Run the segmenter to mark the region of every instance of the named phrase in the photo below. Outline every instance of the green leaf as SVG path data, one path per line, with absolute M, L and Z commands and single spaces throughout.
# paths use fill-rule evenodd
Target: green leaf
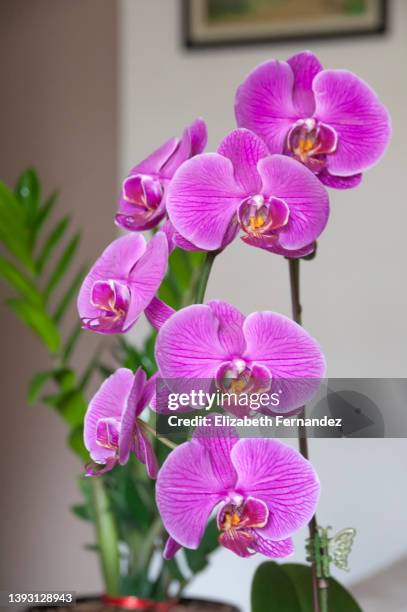
M 218 548 L 219 544 L 218 540 L 219 532 L 216 524 L 216 520 L 212 519 L 208 524 L 203 538 L 199 547 L 197 550 L 185 549 L 185 554 L 188 565 L 190 569 L 194 574 L 200 572 L 208 565 L 209 561 L 208 557 L 212 552 Z
M 33 283 L 12 263 L 0 256 L 0 276 L 15 290 L 29 301 L 38 304 L 43 304 L 43 298 Z
M 32 227 L 35 221 L 40 203 L 40 186 L 37 175 L 32 169 L 28 169 L 18 179 L 15 191 L 17 197 L 24 209 L 28 226 Z
M 60 300 L 54 313 L 53 318 L 56 323 L 60 322 L 70 305 L 72 301 L 76 296 L 85 274 L 88 265 L 86 265 L 81 267 L 81 268 L 78 272 Z
M 52 369 L 47 371 L 43 371 L 36 374 L 31 380 L 28 390 L 28 400 L 30 404 L 34 404 L 37 401 L 42 388 L 47 381 L 50 380 L 54 373 Z
M 58 222 L 50 233 L 44 244 L 40 253 L 36 261 L 36 266 L 39 275 L 42 272 L 46 264 L 57 245 L 64 235 L 67 228 L 69 224 L 70 220 L 69 216 L 66 216 Z
M 58 330 L 52 320 L 42 308 L 19 299 L 10 299 L 5 301 L 8 305 L 21 320 L 35 332 L 51 353 L 54 353 L 58 351 L 60 344 L 60 338 Z
M 8 188 L 4 183 L 0 182 L 0 240 L 10 252 L 23 264 L 31 271 L 34 271 L 34 265 L 29 247 L 29 237 L 25 222 L 25 214 L 23 209 L 13 193 Z
M 165 565 L 170 573 L 171 577 L 179 583 L 181 587 L 187 583 L 188 581 L 187 579 L 182 572 L 180 568 L 178 563 L 175 558 L 173 558 L 170 560 L 165 561 Z
M 81 335 L 82 328 L 80 322 L 76 323 L 63 348 L 62 353 L 62 362 L 67 363 Z
M 91 521 L 91 517 L 88 510 L 87 506 L 82 504 L 75 504 L 71 506 L 71 511 L 74 515 L 83 520 L 87 521 Z
M 252 612 L 299 612 L 313 612 L 312 575 L 311 567 L 299 564 L 279 564 L 269 561 L 260 565 L 257 569 L 253 580 L 251 594 Z M 345 588 L 333 578 L 329 578 L 327 591 L 329 612 L 362 612 L 355 600 Z
M 56 395 L 47 398 L 47 403 L 54 406 L 66 422 L 69 425 L 75 428 L 82 425 L 87 407 L 87 403 L 83 394 L 75 388 L 74 390 L 64 391 Z
M 71 449 L 84 463 L 89 463 L 89 453 L 84 445 L 83 438 L 83 426 L 79 425 L 71 430 L 68 436 L 68 444 Z
M 251 612 L 301 612 L 302 609 L 296 592 L 289 577 L 278 563 L 269 561 L 261 564 L 256 571 L 253 580 L 251 592 Z
M 73 389 L 75 385 L 76 381 L 76 376 L 73 370 L 69 368 L 60 368 L 53 371 L 53 377 L 55 381 L 60 387 L 64 391 L 68 391 Z
M 300 612 L 313 612 L 312 585 L 312 572 L 310 566 L 299 564 L 283 564 L 281 567 L 290 579 L 294 587 L 302 607 Z M 328 587 L 327 591 L 329 612 L 362 612 L 361 608 L 351 594 L 335 579 L 331 577 L 328 580 Z
M 80 235 L 78 232 L 70 241 L 67 246 L 64 250 L 56 265 L 48 283 L 45 291 L 45 295 L 49 296 L 64 276 L 69 267 L 72 260 L 77 250 L 80 240 Z
M 46 200 L 39 210 L 33 224 L 32 232 L 36 235 L 51 213 L 55 205 L 57 200 L 58 194 L 57 192 L 53 192 L 50 197 Z

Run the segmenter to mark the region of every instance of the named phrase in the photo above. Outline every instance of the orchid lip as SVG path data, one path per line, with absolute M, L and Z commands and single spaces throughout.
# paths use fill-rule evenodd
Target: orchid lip
M 110 417 L 112 418 L 104 418 L 99 420 L 97 424 L 96 435 L 96 441 L 98 445 L 104 448 L 114 450 L 118 450 L 119 440 L 119 431 L 120 423 L 117 419 Z
M 320 173 L 327 165 L 327 155 L 335 152 L 338 144 L 338 136 L 336 131 L 328 125 L 321 122 L 314 118 L 299 119 L 291 128 L 287 134 L 286 145 L 286 153 L 290 155 L 305 165 L 316 174 Z
M 144 211 L 150 215 L 153 214 L 161 202 L 163 195 L 163 187 L 160 180 L 150 175 L 137 174 L 128 176 L 123 183 L 122 193 L 124 201 L 139 207 Z
M 98 316 L 91 318 L 83 318 L 82 323 L 87 329 L 111 331 L 119 329 L 124 321 L 129 307 L 131 294 L 129 287 L 121 282 L 110 279 L 105 281 L 96 281 L 92 287 L 91 298 L 91 304 L 102 312 Z
M 271 196 L 267 197 L 260 194 L 256 194 L 247 198 L 241 202 L 238 211 L 238 220 L 243 231 L 248 235 L 255 238 L 266 239 L 277 239 L 277 231 L 288 224 L 290 214 L 289 207 L 283 199 Z

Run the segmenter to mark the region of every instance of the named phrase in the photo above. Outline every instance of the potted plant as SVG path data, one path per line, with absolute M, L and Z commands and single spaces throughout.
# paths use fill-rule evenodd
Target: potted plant
M 238 127 L 223 139 L 215 152 L 205 154 L 206 124 L 198 118 L 177 138 L 171 138 L 132 169 L 123 182 L 115 223 L 126 232 L 111 243 L 85 275 L 81 269 L 57 305 L 49 306 L 53 290 L 68 272 L 79 238 L 71 238 L 44 286 L 40 281 L 49 255 L 67 229 L 59 222 L 38 252 L 36 244 L 54 200 L 41 203 L 38 182 L 32 170 L 22 176 L 13 195 L 3 184 L 1 211 L 12 232 L 3 232 L 2 241 L 19 263 L 3 262 L 1 274 L 20 294 L 8 304 L 35 331 L 54 356 L 54 368 L 35 377 L 30 387 L 30 400 L 38 399 L 44 384 L 52 378 L 58 389 L 42 398 L 59 412 L 70 427 L 69 444 L 88 465 L 79 482 L 84 501 L 73 509 L 80 518 L 94 522 L 97 550 L 105 583 L 104 605 L 135 609 L 228 609 L 228 605 L 182 600 L 183 590 L 196 573 L 205 568 L 219 544 L 244 559 L 256 553 L 272 559 L 287 558 L 293 551 L 292 534 L 308 523 L 308 566 L 267 561 L 255 573 L 252 592 L 252 612 L 313 610 L 317 612 L 361 611 L 352 596 L 329 575 L 332 562 L 344 570 L 355 533 L 348 527 L 334 537 L 317 522 L 316 510 L 320 493 L 319 479 L 309 459 L 304 407 L 314 396 L 327 369 L 321 346 L 301 325 L 300 260 L 315 258 L 316 242 L 329 220 L 328 188 L 345 189 L 358 187 L 363 173 L 384 154 L 391 133 L 388 113 L 372 90 L 352 72 L 325 70 L 312 52 L 302 52 L 285 62 L 270 60 L 254 69 L 237 90 L 235 108 Z M 293 319 L 271 311 L 243 314 L 232 304 L 219 300 L 205 301 L 205 291 L 215 260 L 240 232 L 248 248 L 260 248 L 288 259 Z M 71 353 L 80 335 L 78 326 L 65 343 L 61 343 L 58 326 L 77 290 L 80 326 L 106 340 L 83 373 L 73 371 Z M 249 436 L 244 428 L 259 422 L 259 413 L 264 420 L 276 415 L 294 415 L 298 423 L 299 452 L 270 436 Z M 152 328 L 142 347 L 137 347 L 125 337 L 144 313 Z M 89 403 L 85 398 L 88 383 L 96 373 L 103 379 Z M 166 435 L 175 422 L 175 436 Z

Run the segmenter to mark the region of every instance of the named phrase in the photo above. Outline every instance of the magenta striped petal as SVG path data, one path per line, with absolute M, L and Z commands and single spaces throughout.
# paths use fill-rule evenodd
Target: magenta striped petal
M 194 549 L 198 547 L 205 530 L 207 522 L 212 511 L 225 495 L 225 490 L 219 486 L 218 481 L 213 471 L 210 455 L 203 445 L 195 441 L 180 445 L 170 453 L 158 474 L 156 486 L 156 497 L 157 505 L 165 527 L 171 537 L 181 545 Z
M 121 418 L 121 423 L 119 441 L 119 461 L 122 465 L 127 463 L 131 449 L 132 449 L 135 430 L 135 426 L 136 418 L 141 410 L 138 411 L 142 392 L 147 378 L 145 373 L 140 367 L 134 376 L 132 386 L 123 410 Z
M 268 151 L 264 142 L 252 132 L 246 129 L 237 129 L 228 134 L 221 143 L 218 148 L 217 152 L 227 158 L 232 162 L 234 169 L 234 178 L 242 193 L 251 194 L 256 194 L 260 192 L 261 188 L 261 180 L 257 168 L 257 164 L 259 160 L 268 155 Z
M 287 62 L 290 66 L 293 72 L 294 77 L 293 100 L 298 115 L 305 118 L 313 116 L 315 109 L 315 100 L 312 85 L 315 77 L 323 68 L 317 57 L 311 51 L 305 51 L 297 54 L 288 59 Z
M 376 163 L 384 153 L 389 142 L 391 131 L 389 115 L 386 108 L 379 101 L 375 92 L 361 79 L 351 72 L 343 70 L 324 70 L 317 75 L 313 84 L 316 101 L 316 118 L 334 128 L 338 135 L 338 145 L 335 153 L 331 154 L 328 159 L 328 169 L 331 174 L 343 176 L 349 176 L 362 172 Z
M 178 542 L 177 542 L 170 536 L 168 538 L 164 548 L 163 554 L 163 558 L 167 560 L 168 560 L 172 559 L 175 555 L 182 547 Z
M 273 439 L 249 439 L 240 440 L 233 448 L 231 452 L 232 462 L 238 474 L 236 489 L 246 496 L 252 496 L 266 503 L 269 510 L 269 518 L 267 526 L 261 530 L 261 537 L 281 540 L 288 537 L 300 528 L 308 523 L 315 511 L 318 501 L 320 488 L 318 478 L 311 464 L 301 456 L 299 452 Z
M 234 169 L 230 160 L 216 153 L 208 153 L 199 155 L 185 162 L 176 173 L 168 189 L 167 200 L 167 210 L 171 221 L 176 229 L 185 239 L 203 249 L 208 250 L 216 250 L 222 246 L 233 216 L 237 209 L 239 202 L 245 195 L 236 184 L 234 177 Z
M 209 306 L 201 305 L 193 305 L 177 312 L 166 321 L 160 330 L 156 343 L 156 359 L 160 370 L 164 379 L 209 379 L 213 378 L 218 367 L 228 356 L 218 337 L 219 322 Z
M 256 530 L 256 536 L 253 545 L 254 550 L 259 553 L 271 558 L 283 558 L 292 555 L 294 551 L 294 541 L 290 538 L 277 541 L 262 537 L 261 530 Z
M 121 368 L 104 381 L 100 388 L 90 402 L 84 420 L 84 443 L 93 460 L 99 463 L 106 463 L 107 459 L 115 457 L 116 449 L 108 449 L 101 446 L 97 443 L 97 427 L 100 419 L 109 418 L 115 418 L 120 421 L 128 400 L 132 388 L 134 376 L 130 369 Z
M 260 160 L 258 167 L 263 183 L 263 192 L 268 196 L 278 197 L 286 202 L 290 211 L 288 223 L 278 230 L 278 243 L 281 247 L 291 250 L 302 249 L 316 240 L 325 227 L 329 216 L 329 198 L 326 190 L 314 174 L 309 171 L 304 165 L 288 157 L 281 155 L 273 155 L 273 156 Z
M 248 75 L 237 91 L 235 101 L 235 113 L 238 126 L 249 129 L 261 137 L 266 143 L 271 153 L 282 153 L 289 128 L 298 118 L 298 112 L 293 100 L 294 74 L 290 65 L 284 61 L 270 60 L 259 65 Z

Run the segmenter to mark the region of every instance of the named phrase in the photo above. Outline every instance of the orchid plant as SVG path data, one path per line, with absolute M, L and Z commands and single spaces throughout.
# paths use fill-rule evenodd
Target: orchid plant
M 160 434 L 154 425 L 157 415 L 164 411 L 157 384 L 163 380 L 169 392 L 176 390 L 181 381 L 189 386 L 198 380 L 205 386 L 247 395 L 284 389 L 277 413 L 302 413 L 327 372 L 321 345 L 301 327 L 300 261 L 315 256 L 317 240 L 329 220 L 328 188 L 347 189 L 359 186 L 363 172 L 376 163 L 384 153 L 390 138 L 390 117 L 372 89 L 352 72 L 325 69 L 311 52 L 302 52 L 285 61 L 270 60 L 253 69 L 237 90 L 235 104 L 237 128 L 224 138 L 215 152 L 204 152 L 207 140 L 206 125 L 200 118 L 185 129 L 181 139 L 172 138 L 132 169 L 122 186 L 115 223 L 128 232 L 108 246 L 83 280 L 77 301 L 82 328 L 117 341 L 125 357 L 117 370 L 104 366 L 102 372 L 108 375 L 89 402 L 84 419 L 84 444 L 90 456 L 82 486 L 88 499 L 90 490 L 93 500 L 85 509 L 95 520 L 108 600 L 116 603 L 119 595 L 136 595 L 142 608 L 145 597 L 157 600 L 179 596 L 191 576 L 207 564 L 207 555 L 219 545 L 244 559 L 258 553 L 269 559 L 285 558 L 293 553 L 293 534 L 308 523 L 310 535 L 307 545 L 310 565 L 263 563 L 255 575 L 252 594 L 253 612 L 283 610 L 325 612 L 329 610 L 361 610 L 351 596 L 330 575 L 329 540 L 315 518 L 321 485 L 309 459 L 306 431 L 299 428 L 299 451 L 271 438 L 245 438 L 232 426 L 216 426 L 216 412 L 207 423 L 173 441 Z M 244 314 L 231 304 L 215 300 L 204 303 L 206 286 L 215 260 L 239 233 L 246 244 L 285 257 L 289 264 L 293 319 L 271 311 Z M 152 327 L 146 346 L 140 351 L 122 337 L 135 325 L 143 312 Z M 183 556 L 188 560 L 189 576 L 185 575 L 178 560 Z M 151 568 L 158 555 L 161 560 L 158 573 Z M 276 414 L 275 406 L 264 406 L 264 413 Z M 149 242 L 138 232 L 150 229 Z M 230 412 L 241 414 L 241 407 L 231 405 Z

